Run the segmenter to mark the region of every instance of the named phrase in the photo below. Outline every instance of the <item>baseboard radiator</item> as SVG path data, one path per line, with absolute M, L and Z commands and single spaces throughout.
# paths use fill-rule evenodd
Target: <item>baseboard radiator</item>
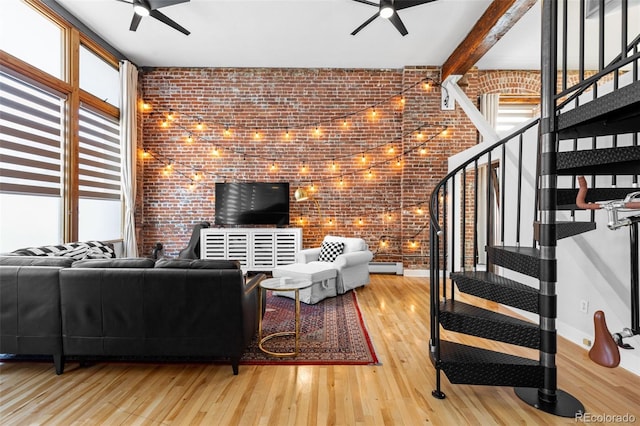
M 403 275 L 403 264 L 400 262 L 369 262 L 369 272 L 372 273 L 390 274 Z

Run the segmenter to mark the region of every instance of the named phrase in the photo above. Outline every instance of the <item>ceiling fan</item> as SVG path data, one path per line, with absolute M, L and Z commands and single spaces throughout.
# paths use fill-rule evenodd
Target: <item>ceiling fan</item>
M 143 17 L 150 16 L 177 30 L 186 35 L 191 33 L 183 27 L 162 13 L 158 11 L 158 9 L 183 3 L 189 2 L 191 0 L 134 0 L 130 1 L 124 0 L 116 0 L 125 3 L 132 4 L 134 13 L 130 26 L 130 31 L 136 31 Z
M 432 2 L 436 0 L 380 0 L 379 4 L 366 0 L 355 0 L 353 1 L 377 7 L 379 8 L 378 12 L 353 31 L 350 35 L 355 35 L 379 16 L 389 20 L 403 36 L 408 34 L 407 30 L 396 11 Z

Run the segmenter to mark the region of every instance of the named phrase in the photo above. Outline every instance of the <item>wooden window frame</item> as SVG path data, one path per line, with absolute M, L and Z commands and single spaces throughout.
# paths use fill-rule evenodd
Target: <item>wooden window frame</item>
M 66 125 L 63 134 L 63 144 L 65 156 L 63 162 L 62 197 L 62 242 L 78 241 L 78 225 L 79 185 L 78 169 L 79 147 L 79 113 L 81 104 L 115 119 L 119 119 L 120 113 L 118 108 L 81 89 L 80 84 L 79 58 L 81 45 L 87 48 L 118 70 L 119 66 L 118 59 L 104 49 L 46 6 L 37 0 L 24 0 L 26 4 L 60 27 L 62 35 L 61 40 L 63 56 L 62 61 L 62 79 L 53 76 L 0 49 L 0 70 L 30 82 L 44 89 L 62 93 L 67 97 L 64 114 Z

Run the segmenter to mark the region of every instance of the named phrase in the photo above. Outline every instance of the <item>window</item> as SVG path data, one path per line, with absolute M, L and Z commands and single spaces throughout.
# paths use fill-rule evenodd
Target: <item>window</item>
M 23 247 L 90 239 L 113 240 L 121 238 L 122 210 L 120 180 L 119 80 L 117 60 L 58 17 L 38 0 L 5 0 L 0 18 L 0 49 L 11 56 L 0 57 L 0 253 Z
M 99 239 L 112 239 L 115 235 L 120 236 L 121 222 L 120 153 L 119 134 L 119 123 L 111 118 L 92 111 L 82 106 L 80 110 L 79 168 L 79 240 Z
M 0 252 L 30 245 L 54 243 L 60 241 L 62 188 L 63 132 L 62 123 L 64 100 L 61 96 L 33 86 L 18 78 L 0 72 L 0 178 L 1 226 Z
M 119 97 L 119 75 L 118 70 L 98 55 L 84 45 L 80 46 L 80 88 L 92 94 L 113 106 L 118 107 Z
M 62 48 L 63 32 L 61 27 L 44 16 L 22 1 L 12 0 L 3 0 L 2 5 L 2 12 L 0 16 L 0 49 L 20 59 L 57 78 L 62 78 L 63 62 Z
M 496 130 L 501 137 L 507 135 L 521 126 L 521 124 L 535 117 L 539 114 L 539 108 L 537 104 L 531 103 L 503 103 L 501 102 L 499 106 L 496 122 Z

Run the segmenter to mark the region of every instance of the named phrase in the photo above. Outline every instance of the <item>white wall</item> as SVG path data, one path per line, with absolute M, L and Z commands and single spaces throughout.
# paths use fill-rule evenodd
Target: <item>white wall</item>
M 557 326 L 558 334 L 585 348 L 585 360 L 589 348 L 582 343 L 585 338 L 593 342 L 594 336 L 593 314 L 598 310 L 604 311 L 610 332 L 614 333 L 631 326 L 630 301 L 630 256 L 628 227 L 614 231 L 607 229 L 607 215 L 604 210 L 596 211 L 597 230 L 558 241 L 557 249 L 558 269 L 557 287 L 558 301 L 558 317 Z M 535 196 L 535 164 L 537 145 L 537 126 L 526 132 L 524 140 L 524 154 L 526 168 L 523 173 L 521 232 L 521 246 L 531 246 L 533 235 L 533 208 Z M 517 196 L 517 161 L 514 149 L 508 149 L 505 162 L 507 175 L 505 192 L 506 200 L 515 200 Z M 640 375 L 640 335 L 624 340 L 636 348 L 633 350 L 621 350 L 621 367 Z M 514 245 L 513 237 L 516 225 L 515 207 L 507 201 L 505 215 L 505 246 Z M 538 288 L 538 280 L 504 269 L 505 276 Z M 450 159 L 450 170 L 457 164 L 461 164 L 468 151 Z M 558 177 L 558 187 L 571 187 L 571 177 Z M 618 137 L 618 146 L 631 144 L 630 134 Z M 631 181 L 630 177 L 618 180 L 618 187 L 631 187 Z M 576 216 L 578 220 L 589 221 L 589 212 L 579 211 Z M 611 137 L 598 138 L 598 146 L 606 146 L 611 143 Z M 569 220 L 568 212 L 558 212 L 556 221 Z M 517 310 L 521 314 L 537 322 L 538 316 Z M 606 179 L 599 178 L 598 186 L 605 187 L 610 184 Z M 589 303 L 587 313 L 581 311 L 581 301 Z M 459 270 L 459 246 L 456 250 L 456 269 Z M 591 145 L 591 138 L 578 143 Z M 476 146 L 470 151 L 478 152 L 480 147 Z M 460 205 L 455 205 L 455 211 L 460 212 Z
M 620 332 L 622 328 L 631 326 L 630 301 L 630 264 L 629 231 L 627 227 L 614 231 L 607 229 L 607 213 L 600 209 L 595 214 L 597 229 L 593 231 L 558 241 L 556 253 L 558 261 L 557 291 L 558 299 L 558 317 L 557 326 L 558 334 L 585 348 L 585 353 L 590 348 L 582 343 L 585 338 L 593 342 L 594 336 L 593 313 L 601 309 L 604 313 L 610 332 Z M 535 161 L 529 161 L 524 172 L 523 187 L 523 215 L 521 225 L 522 245 L 531 245 L 533 232 L 532 217 L 535 185 L 531 176 L 535 176 Z M 624 341 L 635 347 L 635 350 L 621 350 L 621 367 L 640 375 L 640 335 Z M 537 130 L 533 129 L 525 137 L 525 158 L 531 160 L 535 159 L 536 136 Z M 538 284 L 537 280 L 509 271 L 504 271 L 506 276 L 537 288 Z M 508 183 L 517 177 L 512 173 L 508 173 L 506 193 L 507 199 L 516 199 L 515 187 Z M 513 235 L 515 228 L 514 215 L 506 215 L 506 236 Z M 558 187 L 571 187 L 571 177 L 558 177 Z M 590 221 L 589 211 L 577 211 L 575 220 Z M 618 178 L 618 187 L 631 187 L 631 177 Z M 557 221 L 570 220 L 569 212 L 557 212 Z M 618 145 L 631 144 L 631 137 L 618 137 Z M 581 311 L 581 301 L 589 303 L 587 313 Z M 533 320 L 537 320 L 537 316 L 521 311 L 517 311 Z M 599 145 L 606 146 L 610 138 L 599 139 Z M 599 186 L 609 186 L 599 177 Z M 506 240 L 504 245 L 512 245 L 513 241 Z

